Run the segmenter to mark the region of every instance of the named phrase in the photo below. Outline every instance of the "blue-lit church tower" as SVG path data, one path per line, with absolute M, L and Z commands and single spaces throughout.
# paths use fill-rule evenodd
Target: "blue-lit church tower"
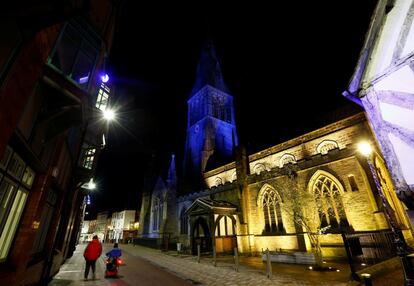
M 233 98 L 230 94 L 223 80 L 220 65 L 217 58 L 214 46 L 211 41 L 205 44 L 198 65 L 196 79 L 190 96 L 188 100 L 188 120 L 185 151 L 184 156 L 184 174 L 188 176 L 192 175 L 199 176 L 205 171 L 228 162 L 232 159 L 235 148 L 238 144 L 234 115 Z

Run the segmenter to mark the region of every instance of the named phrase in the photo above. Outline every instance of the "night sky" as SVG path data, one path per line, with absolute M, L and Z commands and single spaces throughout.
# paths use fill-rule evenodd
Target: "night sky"
M 112 104 L 118 111 L 118 123 L 111 125 L 107 148 L 103 150 L 98 166 L 96 179 L 99 187 L 92 197 L 92 206 L 89 210 L 91 218 L 98 211 L 108 210 L 139 209 L 144 172 L 153 156 L 164 158 L 175 152 L 178 161 L 184 152 L 187 109 L 186 103 L 195 79 L 196 68 L 202 45 L 209 36 L 214 42 L 224 78 L 234 98 L 236 123 L 240 143 L 245 144 L 250 152 L 258 151 L 322 126 L 321 122 L 350 104 L 352 109 L 358 108 L 342 96 L 355 67 L 376 1 L 372 0 L 322 1 L 286 1 L 249 4 L 225 5 L 210 1 L 202 1 L 199 6 L 176 6 L 144 5 L 138 1 L 125 1 L 108 64 L 116 90 Z

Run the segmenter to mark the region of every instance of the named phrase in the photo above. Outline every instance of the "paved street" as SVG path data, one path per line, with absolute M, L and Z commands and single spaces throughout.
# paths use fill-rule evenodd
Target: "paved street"
M 194 256 L 178 255 L 174 251 L 166 252 L 139 246 L 127 245 L 119 245 L 123 252 L 123 258 L 126 265 L 120 267 L 120 279 L 104 279 L 104 261 L 102 256 L 97 263 L 97 280 L 89 281 L 83 281 L 84 261 L 82 255 L 85 245 L 79 245 L 73 257 L 62 266 L 61 270 L 49 285 L 53 286 L 62 285 L 110 285 L 114 286 L 135 285 L 247 285 L 361 285 L 358 283 L 349 281 L 349 270 L 345 264 L 327 264 L 340 269 L 340 272 L 322 272 L 308 271 L 304 265 L 273 264 L 273 276 L 271 280 L 266 277 L 263 263 L 256 257 L 242 257 L 239 272 L 235 272 L 231 257 L 220 258 L 216 267 L 214 267 L 211 258 L 202 258 L 199 264 Z M 397 271 L 384 276 L 385 279 L 375 279 L 373 285 L 377 286 L 384 285 L 402 285 L 401 273 Z M 111 245 L 105 245 L 104 249 L 108 249 Z
M 77 248 L 74 254 L 61 268 L 61 269 L 49 285 L 52 286 L 99 285 L 123 286 L 132 285 L 137 285 L 148 286 L 152 285 L 175 286 L 188 286 L 192 284 L 160 268 L 137 256 L 133 256 L 127 251 L 123 251 L 122 259 L 125 261 L 125 265 L 120 266 L 119 273 L 119 278 L 104 278 L 105 265 L 104 260 L 105 256 L 103 254 L 98 260 L 96 266 L 96 279 L 92 280 L 84 281 L 83 277 L 85 264 L 83 253 L 86 244 L 80 244 Z M 112 245 L 104 245 L 103 253 L 106 253 Z M 89 278 L 92 278 L 92 273 L 89 273 Z

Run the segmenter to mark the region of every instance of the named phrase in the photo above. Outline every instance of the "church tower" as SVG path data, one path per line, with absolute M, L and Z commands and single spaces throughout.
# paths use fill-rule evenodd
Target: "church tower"
M 235 148 L 238 144 L 234 115 L 233 98 L 230 94 L 223 80 L 221 70 L 213 44 L 210 40 L 204 47 L 198 65 L 196 79 L 190 96 L 188 100 L 188 120 L 186 142 L 186 147 L 184 157 L 184 171 L 187 176 L 193 175 L 200 176 L 206 169 L 213 168 L 229 161 L 233 156 Z

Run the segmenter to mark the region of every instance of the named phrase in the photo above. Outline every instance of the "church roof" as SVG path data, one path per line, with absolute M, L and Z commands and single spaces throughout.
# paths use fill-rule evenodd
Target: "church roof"
M 229 93 L 228 89 L 225 84 L 222 75 L 220 65 L 218 61 L 216 53 L 215 48 L 211 40 L 208 40 L 204 45 L 203 50 L 201 54 L 197 69 L 196 80 L 192 90 L 191 95 L 192 96 L 205 86 L 209 85 L 222 91 Z

